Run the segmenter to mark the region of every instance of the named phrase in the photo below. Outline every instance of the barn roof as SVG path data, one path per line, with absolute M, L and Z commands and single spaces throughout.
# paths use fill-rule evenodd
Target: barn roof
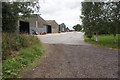
M 46 20 L 47 24 L 50 25 L 54 24 L 54 23 L 58 25 L 58 23 L 54 20 Z

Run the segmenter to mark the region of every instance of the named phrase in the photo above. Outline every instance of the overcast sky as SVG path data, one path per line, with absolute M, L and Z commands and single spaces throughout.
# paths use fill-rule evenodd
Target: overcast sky
M 71 30 L 73 26 L 77 24 L 81 24 L 80 16 L 81 14 L 81 1 L 84 1 L 82 0 L 40 0 L 40 7 L 41 7 L 40 11 L 41 17 L 45 19 L 46 20 L 56 20 L 56 21 L 58 24 L 65 23 L 67 27 L 69 27 Z

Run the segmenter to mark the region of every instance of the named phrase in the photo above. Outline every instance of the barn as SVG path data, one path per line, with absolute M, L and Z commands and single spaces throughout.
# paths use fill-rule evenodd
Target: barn
M 51 25 L 51 32 L 54 33 L 58 33 L 59 31 L 59 27 L 58 23 L 54 20 L 46 20 L 47 24 L 50 25 Z
M 59 25 L 59 32 L 66 32 L 66 25 L 63 23 Z
M 39 34 L 43 32 L 50 33 L 54 33 L 58 32 L 58 25 L 55 20 L 47 20 L 45 21 L 42 17 L 39 16 L 35 17 L 27 18 L 23 20 L 24 19 L 19 19 L 18 22 L 18 27 L 16 32 L 19 33 L 23 33 L 32 34 L 33 32 L 34 31 L 38 33 Z

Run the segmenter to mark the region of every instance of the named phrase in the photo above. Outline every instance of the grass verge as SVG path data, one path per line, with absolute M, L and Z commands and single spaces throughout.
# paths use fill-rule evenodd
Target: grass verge
M 28 36 L 27 34 L 27 40 L 28 38 L 28 37 L 32 37 L 28 39 L 32 39 L 32 41 L 30 41 L 32 45 L 30 45 L 24 48 L 20 47 L 23 48 L 19 50 L 17 56 L 12 57 L 8 57 L 3 60 L 2 65 L 2 70 L 3 72 L 2 77 L 3 79 L 8 78 L 18 78 L 20 77 L 19 74 L 20 73 L 27 70 L 27 68 L 31 66 L 35 66 L 35 62 L 39 59 L 40 59 L 43 54 L 44 54 L 44 50 L 41 43 L 39 39 L 36 38 L 38 37 L 33 36 Z
M 114 38 L 115 37 L 111 34 L 109 35 L 98 35 L 98 40 L 100 41 L 96 42 L 97 41 L 93 40 L 93 37 L 91 40 L 85 36 L 84 35 L 84 39 L 85 41 L 90 43 L 93 44 L 100 46 L 107 47 L 107 48 L 120 49 L 120 44 L 119 46 L 120 40 L 119 36 L 120 38 L 120 34 L 117 34 L 116 39 L 117 39 L 116 43 L 113 42 Z M 94 36 L 94 39 L 96 39 L 96 36 Z

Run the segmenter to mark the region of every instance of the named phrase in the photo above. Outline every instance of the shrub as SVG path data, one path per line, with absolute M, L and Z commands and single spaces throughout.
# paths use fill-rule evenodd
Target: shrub
M 2 36 L 2 50 L 3 56 L 2 54 L 3 59 L 5 59 L 13 55 L 15 55 L 16 51 L 19 51 L 20 49 L 29 47 L 29 46 L 37 44 L 39 41 L 40 40 L 36 37 L 35 36 L 22 34 L 22 35 L 10 33 L 3 33 Z
M 41 56 L 44 52 L 44 50 L 40 41 L 36 36 L 21 34 L 23 35 L 13 34 L 3 33 L 3 47 L 2 45 L 3 49 L 3 55 L 2 55 L 4 60 L 2 62 L 2 70 L 3 74 L 2 77 L 3 79 L 8 78 L 17 78 L 19 77 L 19 73 L 25 70 L 27 70 L 27 66 L 28 67 L 34 64 L 34 63 L 37 59 L 41 57 Z M 19 54 L 13 53 L 15 51 L 19 52 Z M 15 55 L 14 57 L 11 55 Z
M 92 37 L 92 32 L 87 30 L 85 33 L 86 36 L 91 39 Z

